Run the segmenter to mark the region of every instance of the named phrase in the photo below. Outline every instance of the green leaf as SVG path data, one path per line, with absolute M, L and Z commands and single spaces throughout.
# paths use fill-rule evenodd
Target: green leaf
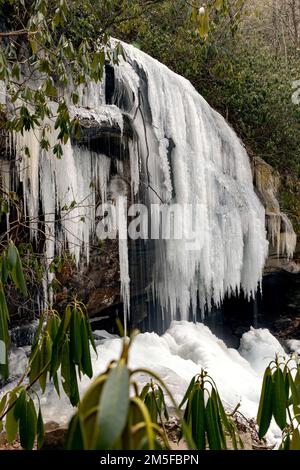
M 97 356 L 97 349 L 95 343 L 93 334 L 90 323 L 89 319 L 86 316 L 86 328 L 87 326 L 88 335 L 90 342 Z
M 69 342 L 67 339 L 64 344 L 62 349 L 61 368 L 62 382 L 63 388 L 66 394 L 69 398 L 72 405 L 75 406 L 79 403 L 79 395 L 77 379 L 75 364 L 71 360 L 70 355 L 70 351 Z
M 6 284 L 8 277 L 8 267 L 7 258 L 5 254 L 6 253 L 3 253 L 1 259 L 1 278 L 4 285 Z
M 195 393 L 195 389 L 192 389 L 189 396 L 188 402 L 187 402 L 183 417 L 184 421 L 188 424 L 190 424 L 191 420 L 191 406 L 193 394 Z
M 143 388 L 140 394 L 140 397 L 142 401 L 144 401 L 148 393 L 150 388 L 150 384 L 148 382 Z
M 73 416 L 69 425 L 68 430 L 66 437 L 66 449 L 69 450 L 82 450 L 84 449 L 84 445 L 80 421 L 78 414 L 77 414 Z
M 57 314 L 55 314 L 50 317 L 50 318 L 47 325 L 47 330 L 52 340 L 53 341 L 54 341 L 58 332 L 61 321 Z
M 291 440 L 290 434 L 288 434 L 285 438 L 281 445 L 280 450 L 290 450 Z
M 293 404 L 293 406 L 296 406 L 300 404 L 300 392 L 297 388 L 291 373 L 288 370 L 287 375 L 288 379 L 290 388 L 291 390 L 291 399 L 289 405 Z
M 208 36 L 209 30 L 209 15 L 207 7 L 203 15 L 200 15 L 199 22 L 199 29 L 198 27 L 199 34 L 202 39 L 204 39 Z
M 0 285 L 0 307 L 2 313 L 3 311 L 3 316 L 4 314 L 8 321 L 9 319 L 9 313 L 6 300 L 5 294 L 3 290 Z
M 196 377 L 193 377 L 191 381 L 179 406 L 180 409 L 184 404 L 190 397 L 190 395 L 193 389 L 195 382 Z
M 161 402 L 161 407 L 164 413 L 164 416 L 166 420 L 169 420 L 169 416 L 167 407 L 166 405 L 164 393 L 161 387 L 159 385 L 158 387 L 158 392 Z
M 17 259 L 14 267 L 11 272 L 11 275 L 14 283 L 17 289 L 19 289 L 21 293 L 25 296 L 27 296 L 27 289 L 22 266 L 21 260 L 18 252 L 16 248 L 17 258 Z
M 55 372 L 52 377 L 54 386 L 59 397 L 60 397 L 60 389 L 59 385 L 57 372 Z
M 9 247 L 7 253 L 7 258 L 9 269 L 12 270 L 15 268 L 17 261 L 17 250 L 13 242 L 10 242 Z
M 272 373 L 270 367 L 268 367 L 265 372 L 263 380 L 259 406 L 257 418 L 257 422 L 259 427 L 259 438 L 262 439 L 265 435 L 269 428 L 272 417 L 273 401 L 273 393 L 274 389 L 273 384 Z
M 294 381 L 290 373 L 291 380 L 290 381 L 290 385 L 292 393 L 292 403 L 295 405 L 300 405 L 300 368 L 298 365 L 298 368 Z
M 66 336 L 69 328 L 72 311 L 70 306 L 68 305 L 66 308 L 57 333 L 53 342 L 50 374 L 52 378 L 60 366 L 61 360 L 61 350 L 66 340 Z
M 286 425 L 286 414 L 287 398 L 285 384 L 284 376 L 282 371 L 279 366 L 273 375 L 273 392 L 274 390 L 273 403 L 272 408 L 274 417 L 276 422 L 282 431 Z
M 57 89 L 54 85 L 53 83 L 53 79 L 52 78 L 48 78 L 45 83 L 45 91 L 46 95 L 53 99 L 57 97 Z
M 59 144 L 55 144 L 53 148 L 53 153 L 58 159 L 62 159 L 61 158 L 63 154 L 63 152 L 61 144 L 57 143 Z
M 20 442 L 23 449 L 28 450 L 32 450 L 37 430 L 37 419 L 35 407 L 33 402 L 31 398 L 27 396 L 20 417 L 19 431 L 20 433 Z
M 215 388 L 213 388 L 211 392 L 212 406 L 213 404 L 214 411 L 216 418 L 216 422 L 218 426 L 218 429 L 220 437 L 222 444 L 222 448 L 226 450 L 227 449 L 227 445 L 226 438 L 224 432 L 222 423 L 220 410 L 219 405 L 220 400 L 218 398 L 218 393 L 217 393 Z M 223 405 L 221 405 L 222 410 L 223 409 Z
M 1 416 L 4 409 L 6 405 L 8 397 L 8 393 L 7 393 L 4 395 L 3 396 L 0 402 L 0 416 Z
M 116 441 L 121 435 L 126 423 L 129 406 L 129 372 L 126 364 L 119 361 L 118 365 L 111 370 L 105 383 L 101 394 L 98 415 L 97 419 L 99 428 L 97 440 L 95 442 L 97 449 L 111 449 Z
M 17 399 L 15 406 L 13 407 L 14 413 L 14 415 L 17 421 L 20 419 L 21 415 L 22 414 L 26 399 L 26 392 L 24 388 L 19 395 L 19 396 Z
M 205 410 L 205 425 L 207 432 L 207 437 L 210 450 L 222 450 L 224 447 L 222 443 L 223 439 L 222 438 L 220 426 L 220 419 L 217 413 L 216 414 L 216 409 L 213 396 L 210 396 L 208 399 Z
M 6 406 L 8 395 L 9 394 L 4 394 L 0 402 L 0 416 L 2 416 L 2 414 Z M 0 432 L 2 432 L 3 426 L 3 420 L 4 419 L 0 420 Z
M 50 363 L 52 355 L 52 341 L 49 335 L 47 334 L 46 334 L 43 339 L 41 348 L 40 357 L 40 373 L 49 363 L 49 365 L 43 373 L 39 379 L 39 382 L 43 393 L 45 392 L 47 379 L 47 375 L 50 367 Z
M 33 352 L 38 345 L 40 338 L 41 333 L 43 328 L 45 318 L 45 314 L 43 313 L 42 313 L 39 320 L 37 329 L 36 330 L 33 341 L 31 349 L 31 358 L 33 354 Z
M 76 119 L 75 119 L 72 124 L 73 126 L 73 133 L 76 139 L 79 140 L 81 135 L 81 129 L 80 122 Z
M 214 5 L 216 10 L 219 11 L 223 8 L 223 0 L 215 0 L 215 4 Z
M 100 398 L 103 388 L 103 386 L 107 378 L 107 374 L 102 374 L 94 380 L 88 389 L 79 405 L 79 410 L 80 418 L 84 424 L 82 431 L 83 432 L 84 446 L 85 449 L 92 449 L 93 447 L 97 419 L 98 409 Z
M 45 432 L 44 428 L 44 424 L 42 415 L 41 411 L 41 407 L 39 407 L 39 410 L 37 422 L 37 448 L 40 449 L 42 448 L 44 440 Z
M 298 428 L 297 428 L 293 431 L 292 438 L 290 446 L 290 450 L 300 450 L 300 433 Z
M 71 404 L 74 406 L 78 405 L 80 399 L 78 387 L 77 376 L 76 372 L 75 365 L 71 363 L 70 366 L 70 377 L 71 383 L 70 381 L 71 387 L 71 392 L 69 396 Z
M 70 350 L 71 360 L 80 367 L 81 365 L 82 350 L 81 325 L 81 315 L 80 311 L 74 308 L 72 312 L 70 323 Z
M 1 354 L 0 363 L 0 376 L 7 380 L 9 375 L 8 360 L 8 350 L 10 339 L 8 329 L 8 323 L 7 312 L 4 305 L 3 306 L 0 301 L 0 340 L 2 341 L 1 348 Z
M 20 78 L 20 69 L 17 63 L 14 63 L 12 67 L 11 74 L 12 72 L 12 77 L 17 79 L 18 81 Z
M 30 362 L 30 366 L 29 377 L 30 383 L 33 383 L 37 378 L 41 370 L 41 351 L 35 348 L 34 354 L 33 354 Z
M 205 450 L 205 407 L 204 394 L 204 390 L 199 388 L 195 390 L 192 399 L 191 408 L 192 430 L 192 436 L 198 450 Z
M 233 446 L 234 450 L 238 450 L 237 432 L 236 428 L 234 424 L 230 418 L 226 413 L 223 406 L 221 399 L 217 391 L 216 392 L 216 396 L 218 405 L 218 409 L 220 416 L 222 424 L 226 430 L 232 441 Z M 243 448 L 244 446 L 240 436 L 238 436 L 240 447 Z
M 63 380 L 62 381 L 63 388 L 67 396 L 69 396 L 71 392 L 71 388 L 70 367 L 70 361 L 69 346 L 69 342 L 70 341 L 66 340 L 62 348 L 61 357 L 61 375 Z
M 17 434 L 18 428 L 18 421 L 15 417 L 14 410 L 14 405 L 8 412 L 6 415 L 5 426 L 7 437 L 8 442 L 11 443 L 15 440 Z M 8 406 L 10 407 L 15 401 L 17 397 L 16 393 L 12 392 L 10 395 L 9 402 Z
M 150 415 L 151 419 L 151 420 L 153 423 L 157 423 L 158 411 L 155 397 L 152 391 L 150 391 L 146 397 L 145 400 L 145 405 L 146 405 Z
M 70 306 L 67 306 L 60 324 L 57 334 L 53 343 L 54 346 L 58 346 L 63 345 L 61 344 L 65 342 L 67 332 L 69 327 L 72 313 Z
M 90 348 L 88 334 L 86 323 L 88 321 L 86 318 L 82 317 L 81 322 L 81 333 L 82 355 L 81 361 L 82 365 L 82 371 L 90 378 L 92 378 L 93 374 L 92 364 L 91 359 L 90 352 Z
M 79 101 L 79 95 L 77 93 L 73 92 L 71 96 L 73 104 L 73 105 L 77 105 Z
M 36 40 L 35 41 L 34 36 L 31 36 L 31 40 L 30 38 L 29 41 L 31 47 L 32 53 L 33 55 L 37 53 L 37 50 L 38 46 Z

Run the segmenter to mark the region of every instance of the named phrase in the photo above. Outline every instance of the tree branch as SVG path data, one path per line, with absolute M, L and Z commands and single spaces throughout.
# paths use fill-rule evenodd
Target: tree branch
M 29 31 L 26 29 L 22 29 L 22 30 L 6 32 L 0 32 L 0 38 L 3 37 L 9 37 L 25 35 L 34 35 L 39 31 Z

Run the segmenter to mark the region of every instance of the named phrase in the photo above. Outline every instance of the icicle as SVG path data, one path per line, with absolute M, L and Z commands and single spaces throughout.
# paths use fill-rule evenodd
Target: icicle
M 101 195 L 101 200 L 104 204 L 107 200 L 107 192 L 108 184 L 110 176 L 111 163 L 111 159 L 104 155 L 100 155 L 95 153 L 93 155 L 93 159 L 96 170 L 96 186 L 99 186 Z
M 288 260 L 292 258 L 296 248 L 297 240 L 297 236 L 293 228 L 293 226 L 291 222 L 286 215 L 287 214 L 281 213 L 281 217 L 283 225 L 283 231 L 281 235 L 281 241 L 280 252 L 287 255 Z
M 10 162 L 5 160 L 0 160 L 0 177 L 2 192 L 2 197 L 4 201 L 5 201 L 7 205 L 6 222 L 7 231 L 9 231 L 10 226 L 9 217 L 9 192 L 11 189 L 11 177 Z
M 6 103 L 7 95 L 7 91 L 5 82 L 2 80 L 0 80 L 0 103 L 1 105 L 5 105 Z
M 139 175 L 140 172 L 138 156 L 138 150 L 137 141 L 129 142 L 130 167 L 131 173 L 131 178 L 132 196 L 136 196 L 138 192 L 140 180 Z
M 120 278 L 121 286 L 121 297 L 123 301 L 124 319 L 124 329 L 125 337 L 127 334 L 127 320 L 129 319 L 130 307 L 130 282 L 129 271 L 128 248 L 127 219 L 127 198 L 123 196 L 119 196 L 117 200 L 118 227 L 119 247 Z

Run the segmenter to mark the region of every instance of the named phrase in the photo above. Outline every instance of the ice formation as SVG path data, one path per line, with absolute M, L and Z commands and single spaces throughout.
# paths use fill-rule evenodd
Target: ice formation
M 80 90 L 80 102 L 78 108 L 72 107 L 71 112 L 85 122 L 92 121 L 100 130 L 104 123 L 119 128 L 121 146 L 125 120 L 130 123 L 131 132 L 127 138 L 127 157 L 130 167 L 131 199 L 136 202 L 142 201 L 148 205 L 161 203 L 198 206 L 202 208 L 200 219 L 186 221 L 183 230 L 189 232 L 192 225 L 196 226 L 193 248 L 187 249 L 186 239 L 153 240 L 152 246 L 154 263 L 147 268 L 152 271 L 148 289 L 149 298 L 171 319 L 188 319 L 192 308 L 195 319 L 197 310 L 220 304 L 225 295 L 238 292 L 242 288 L 247 297 L 254 295 L 261 279 L 268 248 L 265 230 L 265 212 L 253 189 L 251 169 L 246 151 L 236 135 L 223 118 L 209 106 L 188 81 L 177 75 L 154 59 L 132 46 L 123 44 L 127 59 L 114 66 L 113 93 L 108 99 L 105 93 L 105 78 L 102 84 L 91 83 L 87 88 Z M 89 261 L 90 246 L 95 238 L 95 217 L 98 198 L 105 202 L 108 197 L 111 175 L 110 156 L 70 142 L 64 147 L 63 157 L 58 161 L 50 152 L 40 149 L 34 132 L 15 136 L 16 153 L 19 166 L 19 178 L 22 183 L 32 238 L 38 233 L 41 210 L 45 215 L 44 228 L 46 233 L 45 258 L 49 261 L 66 245 L 74 256 L 79 266 Z M 127 240 L 119 236 L 121 289 L 126 313 L 130 303 L 130 289 L 128 247 Z M 121 178 L 124 164 L 119 158 L 117 169 Z M 55 132 L 53 128 L 49 139 L 55 143 Z M 119 233 L 126 228 L 123 223 L 118 227 Z M 28 146 L 30 158 L 24 150 Z

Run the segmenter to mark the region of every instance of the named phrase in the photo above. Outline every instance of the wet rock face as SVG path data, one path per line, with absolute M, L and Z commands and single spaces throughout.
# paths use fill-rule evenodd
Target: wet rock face
M 19 325 L 13 328 L 10 332 L 11 340 L 14 345 L 18 347 L 23 347 L 28 345 L 32 343 L 36 329 L 37 325 L 37 322 L 32 322 L 30 323 L 26 323 L 22 325 Z
M 123 309 L 120 296 L 120 272 L 119 263 L 118 240 L 106 240 L 99 248 L 95 248 L 91 251 L 89 266 L 79 273 L 73 263 L 65 263 L 57 277 L 61 287 L 55 295 L 55 308 L 60 311 L 64 309 L 68 303 L 76 297 L 86 304 L 90 318 L 98 318 L 97 325 L 101 322 L 101 318 L 110 329 L 114 330 L 115 324 L 115 318 L 123 315 Z M 148 251 L 146 242 L 137 240 L 130 242 L 129 249 L 131 288 L 131 322 L 133 326 L 137 326 L 147 315 L 146 289 L 150 281 L 149 276 L 149 270 L 144 263 L 146 251 L 149 264 L 151 261 L 151 249 Z M 107 321 L 107 317 L 111 317 L 111 324 Z M 104 323 L 99 326 L 102 328 Z
M 300 244 L 298 240 L 293 257 L 289 259 L 285 255 L 279 254 L 279 256 L 275 248 L 270 245 L 269 255 L 265 267 L 264 271 L 264 275 L 266 276 L 273 273 L 280 273 L 281 271 L 285 271 L 292 274 L 296 274 L 300 273 Z
M 266 216 L 266 227 L 269 243 L 269 256 L 265 268 L 265 274 L 283 270 L 290 272 L 300 272 L 300 265 L 295 254 L 297 241 L 297 237 L 292 224 L 286 214 L 282 212 L 278 201 L 278 197 L 280 186 L 280 175 L 269 165 L 265 161 L 259 157 L 253 157 L 251 162 L 254 182 L 257 193 L 265 208 Z
M 55 308 L 62 310 L 75 296 L 86 304 L 90 317 L 99 316 L 108 309 L 120 305 L 120 282 L 119 263 L 118 244 L 117 240 L 107 240 L 103 245 L 98 248 L 94 248 L 91 252 L 91 257 L 89 265 L 84 268 L 81 272 L 77 271 L 74 265 L 64 265 L 60 273 L 57 273 L 57 278 L 62 288 L 55 296 Z

